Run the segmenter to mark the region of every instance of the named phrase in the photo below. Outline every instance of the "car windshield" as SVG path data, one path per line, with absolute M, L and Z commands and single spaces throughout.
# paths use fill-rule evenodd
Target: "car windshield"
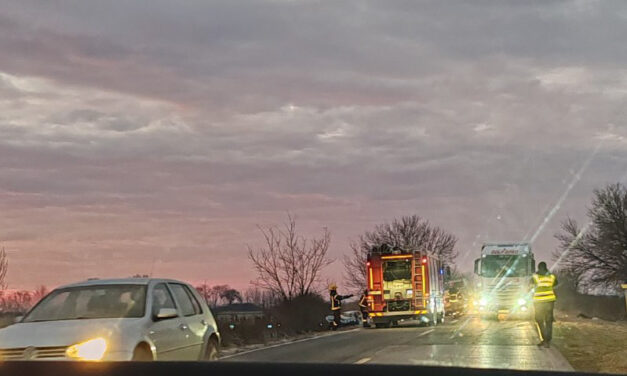
M 86 286 L 56 290 L 46 296 L 23 320 L 23 322 L 55 321 L 60 320 L 115 318 L 135 318 L 144 316 L 146 299 L 146 286 L 140 285 L 105 285 L 101 286 Z
M 47 355 L 38 348 L 67 346 L 86 332 L 106 333 L 113 322 L 128 338 L 103 338 L 101 361 L 146 360 L 260 362 L 430 366 L 550 371 L 627 373 L 627 0 L 0 0 L 0 368 L 10 349 L 28 349 L 10 355 L 20 360 Z M 140 319 L 90 320 L 144 316 Z
M 518 277 L 531 276 L 527 263 L 527 259 L 520 256 L 498 255 L 489 255 L 483 258 L 482 257 L 481 272 L 481 276 L 491 278 L 500 277 Z

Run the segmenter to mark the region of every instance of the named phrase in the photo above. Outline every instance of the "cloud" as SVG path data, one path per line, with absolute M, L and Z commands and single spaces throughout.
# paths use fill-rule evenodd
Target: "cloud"
M 339 258 L 353 238 L 380 222 L 400 215 L 418 213 L 458 235 L 463 267 L 469 267 L 478 241 L 519 238 L 539 224 L 546 207 L 556 200 L 587 155 L 603 140 L 600 152 L 537 243 L 541 258 L 547 258 L 555 244 L 552 235 L 565 215 L 583 216 L 592 188 L 621 177 L 627 162 L 627 128 L 624 123 L 627 75 L 622 37 L 627 31 L 623 3 L 565 1 L 542 4 L 505 1 L 487 6 L 462 1 L 433 3 L 354 1 L 322 4 L 310 1 L 204 2 L 137 1 L 118 4 L 73 2 L 49 4 L 24 1 L 5 5 L 0 12 L 0 49 L 11 53 L 0 54 L 0 240 L 9 249 L 13 267 L 8 281 L 17 287 L 59 283 L 109 273 L 122 276 L 153 271 L 185 279 L 227 281 L 242 287 L 253 278 L 245 257 L 246 245 L 260 241 L 255 225 L 279 223 L 287 210 L 298 215 L 307 234 L 328 226 L 334 234 L 332 256 Z M 341 266 L 333 265 L 328 273 L 337 277 Z M 40 262 L 48 256 L 55 268 Z

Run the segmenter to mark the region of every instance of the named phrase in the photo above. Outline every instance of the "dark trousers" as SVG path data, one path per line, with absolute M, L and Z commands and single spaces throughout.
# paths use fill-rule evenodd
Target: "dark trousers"
M 337 329 L 340 326 L 341 322 L 341 310 L 337 309 L 339 310 L 332 310 L 334 319 L 332 324 L 333 328 L 333 329 Z
M 362 318 L 362 322 L 365 327 L 368 324 L 367 319 L 368 321 L 369 314 L 367 309 L 363 309 L 361 310 Z
M 535 320 L 539 328 L 542 338 L 540 339 L 544 342 L 550 342 L 552 338 L 552 328 L 554 319 L 553 315 L 554 301 L 548 302 L 534 302 Z

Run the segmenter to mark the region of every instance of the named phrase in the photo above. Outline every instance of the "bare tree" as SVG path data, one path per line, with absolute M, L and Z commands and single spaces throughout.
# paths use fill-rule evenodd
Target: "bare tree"
M 220 297 L 226 301 L 229 305 L 236 301 L 242 302 L 243 300 L 241 294 L 238 290 L 230 288 L 226 290 L 222 293 Z
M 41 285 L 35 289 L 32 295 L 34 303 L 35 302 L 36 303 L 48 294 L 48 290 L 45 285 Z
M 327 256 L 331 237 L 329 231 L 324 227 L 322 236 L 318 238 L 307 239 L 297 234 L 295 219 L 288 214 L 288 220 L 282 228 L 274 227 L 259 227 L 265 241 L 265 245 L 256 250 L 248 246 L 249 258 L 258 274 L 258 279 L 252 282 L 257 286 L 268 290 L 282 299 L 288 301 L 298 296 L 308 295 L 314 291 L 315 285 L 318 281 L 321 270 L 332 262 Z
M 211 286 L 205 283 L 202 284 L 195 287 L 196 289 L 203 298 L 208 305 L 210 300 L 211 294 Z
M 438 256 L 445 263 L 452 266 L 458 254 L 454 249 L 457 241 L 456 237 L 439 227 L 432 225 L 426 220 L 416 215 L 395 219 L 391 222 L 376 226 L 373 231 L 368 231 L 359 237 L 358 241 L 352 243 L 350 253 L 344 256 L 343 262 L 345 270 L 345 276 L 344 280 L 347 287 L 353 291 L 362 291 L 366 285 L 366 261 L 368 252 L 374 247 L 386 244 L 408 250 L 418 250 Z
M 274 305 L 277 301 L 276 297 L 270 291 L 261 289 L 255 286 L 247 289 L 244 293 L 244 302 L 251 303 L 257 305 L 263 308 L 268 308 Z
M 6 276 L 8 269 L 8 258 L 4 247 L 3 246 L 0 250 L 0 290 L 5 290 L 7 287 L 6 280 Z
M 627 281 L 627 188 L 619 183 L 607 185 L 604 189 L 595 189 L 591 207 L 588 210 L 589 226 L 585 229 L 580 227 L 575 220 L 569 218 L 562 223 L 562 232 L 555 235 L 561 243 L 553 256 L 557 261 L 557 268 L 573 277 L 575 284 L 579 287 L 587 286 L 592 287 L 599 286 L 617 289 L 620 283 Z
M 226 285 L 215 285 L 210 289 L 209 296 L 208 304 L 212 307 L 216 307 L 219 303 L 226 291 L 230 289 L 230 286 Z

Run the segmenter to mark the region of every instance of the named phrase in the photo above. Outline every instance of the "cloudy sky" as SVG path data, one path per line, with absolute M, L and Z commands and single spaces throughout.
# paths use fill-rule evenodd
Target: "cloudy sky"
M 0 1 L 0 242 L 10 255 L 9 287 L 30 288 L 40 284 L 52 286 L 85 278 L 151 273 L 195 282 L 228 283 L 243 289 L 253 277 L 245 248 L 262 240 L 255 226 L 277 224 L 291 211 L 305 235 L 316 235 L 324 225 L 332 231 L 331 257 L 339 259 L 352 239 L 381 222 L 406 214 L 418 214 L 458 235 L 459 266 L 469 270 L 483 240 L 532 239 L 539 259 L 547 259 L 556 245 L 553 235 L 566 215 L 585 221 L 585 208 L 595 187 L 624 179 L 627 171 L 627 47 L 627 5 L 622 1 L 309 1 L 289 0 L 242 1 Z M 328 269 L 327 277 L 341 281 L 339 261 Z M 547 214 L 554 213 L 539 231 Z

